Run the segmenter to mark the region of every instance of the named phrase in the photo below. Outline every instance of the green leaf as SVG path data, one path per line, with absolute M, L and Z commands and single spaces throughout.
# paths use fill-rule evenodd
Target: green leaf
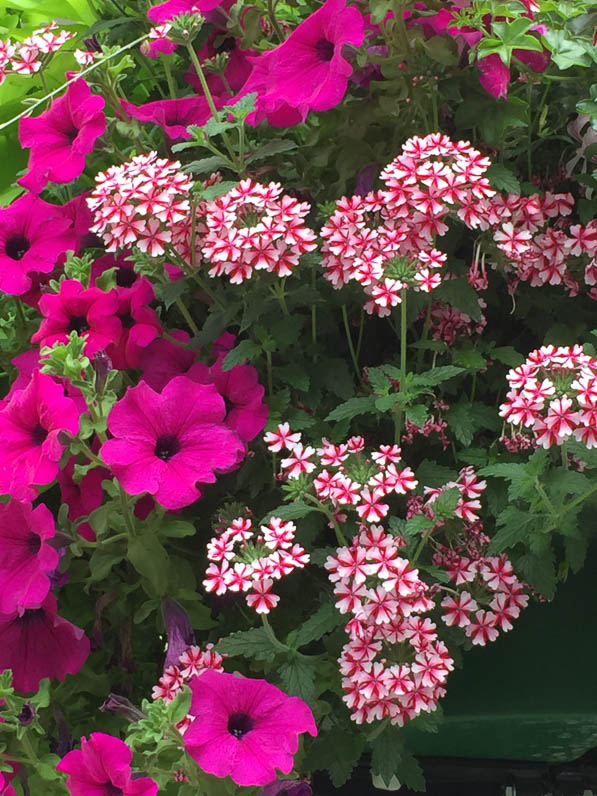
M 459 474 L 454 470 L 443 465 L 438 464 L 433 461 L 425 459 L 419 466 L 416 471 L 416 476 L 421 486 L 440 487 L 451 481 L 455 481 Z
M 239 656 L 254 659 L 260 661 L 273 661 L 278 651 L 272 642 L 264 628 L 260 627 L 251 629 L 247 631 L 240 631 L 232 634 L 220 640 L 217 646 L 217 652 L 231 656 Z
M 150 533 L 142 536 L 136 536 L 129 539 L 128 548 L 128 558 L 131 564 L 137 572 L 147 579 L 158 596 L 162 596 L 166 593 L 168 584 L 168 554 L 158 538 Z
M 514 368 L 520 366 L 524 360 L 524 356 L 518 352 L 511 346 L 505 346 L 501 347 L 494 347 L 489 353 L 490 358 Z
M 196 535 L 196 528 L 192 523 L 181 520 L 168 517 L 163 520 L 159 527 L 159 531 L 162 536 L 177 538 L 179 538 Z
M 168 705 L 167 715 L 172 724 L 176 724 L 184 718 L 189 713 L 192 695 L 192 692 L 188 685 L 183 685 L 182 689 Z
M 464 372 L 463 368 L 448 365 L 433 368 L 428 371 L 414 375 L 411 384 L 414 386 L 422 385 L 423 386 L 436 386 Z
M 275 374 L 278 379 L 301 391 L 305 392 L 309 390 L 310 382 L 308 374 L 304 372 L 300 366 L 295 363 L 275 368 Z
M 225 160 L 219 156 L 215 155 L 198 160 L 193 161 L 183 167 L 183 171 L 195 174 L 211 174 L 211 173 L 227 166 L 227 164 Z
M 403 736 L 399 728 L 388 725 L 373 741 L 372 748 L 371 769 L 372 773 L 381 777 L 384 782 L 388 785 L 394 776 L 396 776 L 404 753 L 404 743 Z
M 89 565 L 92 581 L 99 581 L 105 579 L 114 567 L 123 560 L 124 556 L 122 550 L 101 546 L 94 551 L 90 559 Z
M 193 125 L 189 126 L 187 129 L 195 135 L 199 141 L 202 141 L 205 136 L 209 137 L 213 137 L 234 128 L 235 124 L 226 120 L 219 120 L 212 117 L 200 128 Z
M 496 523 L 500 528 L 491 541 L 489 548 L 490 554 L 499 554 L 521 542 L 527 542 L 532 534 L 536 532 L 537 526 L 542 520 L 541 516 L 528 512 L 524 512 L 513 505 L 509 505 L 498 516 Z
M 202 191 L 202 197 L 206 200 L 213 200 L 227 193 L 238 185 L 238 182 L 234 181 L 221 181 L 209 186 Z
M 325 419 L 327 421 L 339 421 L 348 418 L 352 419 L 354 417 L 362 414 L 375 412 L 375 396 L 369 396 L 367 397 L 358 397 L 352 398 L 336 407 Z
M 226 105 L 226 111 L 230 112 L 235 119 L 239 120 L 243 119 L 256 109 L 257 92 L 253 92 L 244 95 L 233 103 Z
M 343 358 L 333 358 L 325 360 L 322 364 L 323 375 L 322 375 L 324 384 L 331 393 L 344 400 L 350 399 L 354 392 L 354 388 L 353 379 L 347 363 Z
M 309 704 L 313 704 L 316 697 L 316 686 L 315 682 L 317 670 L 317 666 L 315 662 L 308 658 L 296 656 L 295 658 L 280 665 L 279 669 L 279 673 L 283 688 L 290 695 L 298 696 Z
M 417 405 L 415 406 L 410 406 L 405 408 L 405 416 L 412 424 L 420 428 L 425 424 L 428 414 L 428 410 L 426 406 L 422 405 Z
M 299 500 L 296 500 L 289 504 L 283 504 L 268 512 L 264 517 L 263 522 L 267 522 L 270 518 L 274 516 L 286 521 L 291 520 L 299 519 L 316 510 L 314 506 L 305 503 Z
M 473 440 L 475 433 L 481 429 L 486 429 L 497 431 L 501 428 L 500 419 L 496 410 L 479 402 L 472 402 L 462 399 L 459 403 L 453 403 L 444 415 L 444 419 L 447 421 L 449 428 L 459 442 L 465 446 L 469 446 Z
M 368 368 L 367 374 L 369 382 L 374 392 L 379 395 L 385 395 L 391 389 L 391 384 L 388 378 L 380 368 Z
M 298 629 L 295 641 L 297 648 L 304 646 L 314 641 L 319 639 L 324 635 L 344 623 L 345 619 L 340 615 L 331 602 L 327 602 L 322 604 L 312 616 L 302 625 Z
M 326 732 L 321 732 L 309 748 L 305 763 L 308 771 L 328 771 L 335 788 L 340 788 L 349 779 L 352 772 L 362 756 L 365 742 L 364 733 L 351 732 L 343 728 L 335 726 Z
M 543 39 L 551 51 L 552 60 L 560 70 L 565 70 L 574 66 L 581 66 L 588 67 L 591 63 L 591 59 L 582 45 L 570 38 L 569 33 L 565 30 L 552 30 L 547 31 Z
M 184 277 L 177 280 L 159 283 L 154 286 L 156 292 L 157 298 L 165 304 L 166 309 L 169 309 L 187 290 L 189 285 L 187 279 Z
M 274 139 L 264 143 L 255 150 L 249 157 L 246 162 L 247 164 L 266 159 L 277 154 L 291 151 L 297 148 L 297 143 L 291 140 L 285 139 Z
M 462 348 L 453 350 L 453 361 L 458 364 L 469 370 L 481 370 L 485 368 L 487 364 L 485 358 L 480 353 L 480 352 L 471 347 Z
M 251 340 L 243 340 L 230 351 L 228 353 L 222 363 L 222 370 L 227 371 L 238 365 L 254 361 L 261 353 L 261 348 L 258 344 Z
M 520 182 L 517 176 L 510 169 L 500 163 L 495 163 L 490 166 L 485 175 L 489 180 L 493 187 L 500 191 L 505 191 L 520 194 Z
M 425 514 L 417 514 L 406 521 L 406 524 L 403 530 L 403 535 L 409 537 L 419 535 L 433 526 L 434 524 L 433 520 L 429 519 Z
M 479 297 L 476 291 L 463 276 L 456 279 L 446 279 L 434 290 L 433 295 L 434 299 L 445 302 L 465 313 L 473 320 L 478 322 L 482 320 L 482 313 L 479 304 Z
M 553 599 L 555 594 L 556 582 L 556 574 L 553 550 L 547 549 L 540 555 L 529 553 L 523 555 L 517 559 L 516 566 L 526 581 L 549 600 Z

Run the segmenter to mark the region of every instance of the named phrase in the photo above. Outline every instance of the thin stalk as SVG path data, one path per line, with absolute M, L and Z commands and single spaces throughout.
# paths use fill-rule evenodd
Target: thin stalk
M 279 280 L 278 287 L 276 294 L 280 304 L 282 310 L 284 315 L 289 316 L 289 312 L 285 296 L 285 289 L 286 277 L 284 277 Z
M 347 542 L 339 526 L 332 513 L 328 510 L 326 506 L 313 496 L 305 493 L 302 498 L 313 504 L 322 513 L 328 518 L 332 525 L 339 545 L 342 546 L 346 546 Z
M 24 117 L 30 114 L 34 110 L 48 100 L 59 94 L 70 85 L 99 67 L 109 60 L 130 49 L 148 38 L 148 34 L 145 34 L 124 46 L 100 61 L 96 62 L 82 71 L 77 73 L 75 76 L 59 86 L 58 88 L 47 94 L 39 100 L 27 107 L 27 109 L 0 125 L 0 130 L 5 128 Z
M 196 53 L 191 43 L 187 43 L 186 47 L 200 82 L 205 96 L 212 114 L 213 118 L 218 119 L 218 112 L 216 107 L 203 70 Z M 222 132 L 222 137 L 229 155 L 232 161 L 236 162 L 234 151 L 226 132 Z
M 420 341 L 422 343 L 426 342 L 428 338 L 431 320 L 432 299 L 429 295 L 427 306 L 426 315 Z M 419 348 L 416 361 L 416 371 L 420 371 L 423 362 L 425 348 Z
M 163 58 L 163 65 L 166 78 L 171 99 L 174 100 L 177 98 L 177 92 L 169 62 L 168 62 L 167 58 Z
M 268 17 L 273 29 L 280 43 L 285 42 L 285 37 L 276 17 L 275 10 L 275 5 L 274 0 L 267 0 L 267 11 Z
M 573 500 L 562 509 L 560 516 L 566 513 L 580 503 L 584 502 L 589 496 L 597 491 L 597 483 L 595 485 L 579 496 Z
M 568 459 L 567 446 L 565 442 L 561 444 L 561 455 L 562 465 L 564 469 L 568 469 Z
M 193 333 L 194 336 L 198 334 L 199 329 L 191 316 L 189 311 L 184 303 L 180 297 L 177 297 L 175 301 L 177 307 L 183 316 L 187 324 Z
M 134 521 L 131 514 L 129 501 L 128 500 L 128 496 L 119 482 L 118 485 L 120 500 L 126 527 L 130 538 L 134 537 L 136 534 Z
M 273 384 L 272 361 L 272 357 L 270 349 L 265 351 L 266 356 L 267 370 L 268 394 L 270 400 L 273 396 Z
M 343 303 L 342 308 L 342 315 L 344 327 L 348 345 L 356 376 L 360 383 L 362 381 L 358 361 L 354 347 L 350 330 L 348 320 L 346 307 Z
M 399 388 L 402 392 L 404 388 L 406 377 L 407 332 L 407 292 L 406 288 L 402 288 L 401 292 L 400 315 L 401 324 L 400 329 L 400 379 Z M 400 405 L 395 411 L 394 415 L 395 435 L 395 442 L 400 445 L 402 430 L 403 410 Z
M 261 616 L 264 629 L 271 643 L 274 647 L 282 652 L 287 653 L 290 649 L 287 645 L 280 641 L 276 636 L 265 614 L 262 614 Z
M 357 341 L 356 354 L 357 362 L 360 358 L 360 353 L 362 344 L 364 327 L 364 316 L 365 312 L 364 309 L 361 309 L 359 324 L 359 331 Z

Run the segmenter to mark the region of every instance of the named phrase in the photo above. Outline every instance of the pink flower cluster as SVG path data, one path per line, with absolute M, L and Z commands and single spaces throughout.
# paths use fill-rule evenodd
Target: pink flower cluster
M 495 194 L 484 175 L 491 162 L 466 142 L 452 142 L 447 136 L 437 133 L 422 138 L 413 137 L 403 145 L 402 152 L 380 174 L 386 188 L 369 193 L 366 197 L 356 196 L 339 200 L 336 211 L 322 229 L 325 277 L 338 289 L 351 280 L 359 281 L 369 298 L 364 309 L 380 316 L 388 315 L 401 300 L 400 293 L 406 288 L 429 292 L 441 283 L 439 271 L 447 256 L 433 247 L 436 237 L 444 235 L 448 229 L 444 219 L 450 213 L 476 203 Z
M 304 219 L 310 210 L 310 205 L 282 193 L 282 186 L 277 183 L 261 184 L 247 178 L 225 195 L 205 204 L 205 222 L 207 233 L 204 238 L 202 251 L 206 261 L 212 264 L 209 275 L 213 277 L 227 274 L 232 284 L 239 284 L 250 277 L 254 269 L 268 271 L 282 277 L 290 275 L 298 263 L 301 255 L 316 248 L 315 233 L 304 224 Z
M 487 322 L 486 318 L 482 313 L 480 322 L 473 320 L 469 315 L 453 306 L 443 302 L 433 300 L 431 305 L 430 320 L 430 333 L 432 338 L 436 340 L 442 340 L 449 345 L 453 345 L 458 337 L 469 337 L 483 332 Z M 479 297 L 479 305 L 482 310 L 486 307 L 486 302 Z
M 20 42 L 15 43 L 9 40 L 0 40 L 0 85 L 4 82 L 7 74 L 31 75 L 39 71 L 43 63 L 43 56 L 50 56 L 61 48 L 66 42 L 75 37 L 75 33 L 64 30 L 58 30 L 58 22 L 51 22 L 50 24 L 37 30 Z
M 418 615 L 432 610 L 434 603 L 428 593 L 430 588 L 419 576 L 419 572 L 400 556 L 400 549 L 405 543 L 402 538 L 389 535 L 381 526 L 364 527 L 349 547 L 341 548 L 325 564 L 337 598 L 336 607 L 343 613 L 353 614 L 346 627 L 349 638 L 339 660 L 345 702 L 351 710 L 351 718 L 358 724 L 388 718 L 392 724 L 402 725 L 422 712 L 431 712 L 436 709 L 438 701 L 445 693 L 444 684 L 454 664 L 444 643 L 438 640 L 435 623 Z
M 362 437 L 351 437 L 347 442 L 336 445 L 323 438 L 321 449 L 302 445 L 300 434 L 291 432 L 287 423 L 279 425 L 276 430 L 267 433 L 264 438 L 270 450 L 274 452 L 286 449 L 290 456 L 281 460 L 282 475 L 289 479 L 297 479 L 303 474 L 313 474 L 312 481 L 316 496 L 321 501 L 328 501 L 336 514 L 353 507 L 362 522 L 376 523 L 389 513 L 389 505 L 383 499 L 393 493 L 403 495 L 416 488 L 418 483 L 410 467 L 399 468 L 402 453 L 397 445 L 382 445 L 368 456 L 364 455 L 365 444 Z
M 223 665 L 224 657 L 214 649 L 214 644 L 207 644 L 204 651 L 198 646 L 193 645 L 182 653 L 177 664 L 167 667 L 164 671 L 157 684 L 153 689 L 152 696 L 154 700 L 160 698 L 170 703 L 182 689 L 184 685 L 189 685 L 194 678 L 201 675 L 207 670 L 211 670 L 223 672 Z M 184 734 L 196 716 L 189 713 L 176 725 L 178 730 Z
M 531 429 L 534 435 L 536 444 L 546 448 L 564 443 L 572 437 L 589 448 L 597 447 L 597 360 L 584 352 L 581 345 L 555 347 L 551 345 L 542 347 L 530 353 L 522 365 L 509 371 L 507 378 L 510 388 L 505 401 L 500 407 L 499 414 L 510 424 Z
M 268 614 L 278 603 L 280 598 L 271 591 L 275 581 L 306 565 L 310 559 L 304 548 L 295 542 L 296 527 L 294 523 L 272 516 L 267 524 L 260 527 L 260 534 L 255 538 L 251 520 L 241 517 L 234 519 L 220 535 L 211 539 L 207 546 L 207 556 L 210 563 L 203 584 L 207 592 L 214 592 L 218 594 L 246 592 L 246 604 L 260 614 Z
M 180 171 L 180 163 L 158 157 L 156 152 L 136 156 L 124 165 L 113 166 L 96 176 L 96 186 L 87 200 L 88 206 L 94 213 L 94 224 L 90 230 L 102 237 L 108 252 L 125 249 L 132 245 L 152 256 L 165 255 L 166 247 L 180 231 L 179 226 L 187 224 L 190 209 L 189 194 L 192 184 L 191 178 Z

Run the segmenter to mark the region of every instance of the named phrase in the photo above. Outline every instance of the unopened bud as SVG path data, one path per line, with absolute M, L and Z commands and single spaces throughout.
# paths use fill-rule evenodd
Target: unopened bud
M 92 359 L 92 366 L 95 372 L 95 392 L 101 395 L 104 390 L 109 372 L 113 369 L 112 361 L 104 349 L 95 353 Z

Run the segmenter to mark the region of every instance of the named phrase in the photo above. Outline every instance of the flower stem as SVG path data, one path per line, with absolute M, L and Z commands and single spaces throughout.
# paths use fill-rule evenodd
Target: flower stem
M 346 305 L 342 304 L 342 315 L 345 332 L 351 357 L 357 380 L 362 383 L 362 380 L 358 362 L 351 335 L 349 325 L 347 314 Z
M 275 5 L 274 0 L 267 0 L 267 13 L 274 32 L 280 43 L 285 42 L 285 37 L 276 17 L 275 10 Z
M 290 648 L 285 644 L 278 639 L 275 634 L 265 614 L 262 614 L 261 616 L 264 629 L 270 641 L 275 648 L 282 652 L 287 653 Z
M 172 100 L 176 100 L 177 96 L 176 87 L 173 78 L 172 72 L 167 58 L 163 58 L 163 61 L 162 61 L 167 82 L 170 95 Z
M 331 523 L 335 532 L 336 538 L 340 546 L 347 546 L 347 542 L 336 520 L 333 515 L 318 499 L 313 496 L 308 494 L 304 494 L 303 498 L 317 507 L 317 509 L 327 517 Z
M 271 352 L 269 349 L 265 351 L 266 357 L 267 369 L 268 395 L 270 399 L 273 397 L 273 385 L 272 362 L 272 357 Z
M 407 329 L 407 289 L 402 287 L 401 294 L 400 312 L 401 316 L 400 343 L 400 377 L 399 390 L 403 392 L 406 378 Z M 395 440 L 396 444 L 400 444 L 402 430 L 403 408 L 399 405 L 394 414 L 395 432 Z
M 121 506 L 123 511 L 123 515 L 127 529 L 130 538 L 136 536 L 135 525 L 130 509 L 130 506 L 127 493 L 123 489 L 122 485 L 118 482 L 118 486 Z
M 193 335 L 197 335 L 199 330 L 197 326 L 191 316 L 189 311 L 184 303 L 180 297 L 177 297 L 175 302 L 177 307 L 183 316 L 187 324 L 193 333 Z

